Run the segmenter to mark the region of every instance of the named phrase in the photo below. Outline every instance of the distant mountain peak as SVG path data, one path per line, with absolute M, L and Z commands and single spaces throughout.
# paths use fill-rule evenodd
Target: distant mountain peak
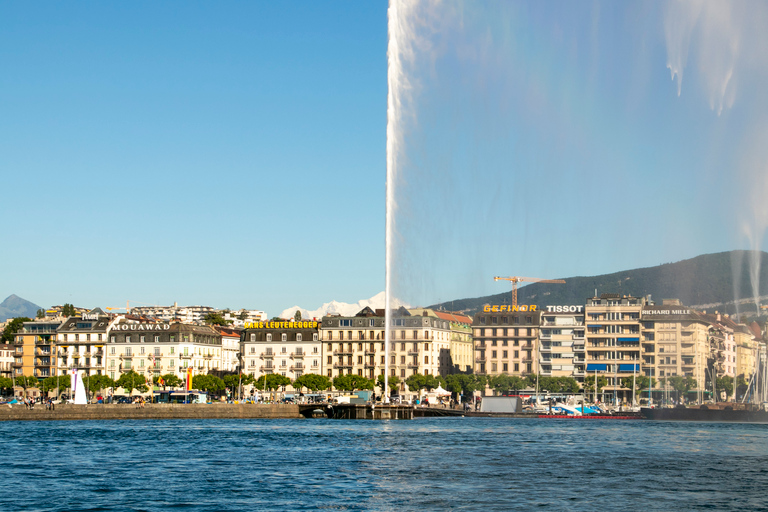
M 35 318 L 37 312 L 41 307 L 14 294 L 10 294 L 0 305 L 0 322 L 3 322 L 9 319 L 19 317 L 24 317 Z

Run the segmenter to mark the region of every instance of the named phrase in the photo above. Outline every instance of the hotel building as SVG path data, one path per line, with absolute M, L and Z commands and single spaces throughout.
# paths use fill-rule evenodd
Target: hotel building
M 258 322 L 246 323 L 241 339 L 241 349 L 243 364 L 243 371 L 257 379 L 266 374 L 279 374 L 294 380 L 305 373 L 322 374 L 322 356 L 318 321 L 280 321 L 278 322 Z
M 425 310 L 428 316 L 441 319 L 447 321 L 450 329 L 450 347 L 449 351 L 451 367 L 449 373 L 463 373 L 472 372 L 474 367 L 474 348 L 472 338 L 472 319 L 469 317 L 460 313 L 441 311 L 429 309 L 417 308 L 408 310 L 410 314 L 415 316 L 424 315 Z
M 83 376 L 104 374 L 105 368 L 105 352 L 104 348 L 110 326 L 117 320 L 108 316 L 99 308 L 78 317 L 69 317 L 58 327 L 57 354 L 58 358 L 57 371 L 58 375 L 65 375 L 74 368 L 82 371 Z
M 325 316 L 322 320 L 321 337 L 323 344 L 323 358 L 326 375 L 330 378 L 345 374 L 354 374 L 373 379 L 385 373 L 385 310 L 372 310 L 366 307 L 353 317 Z M 403 380 L 415 374 L 432 375 L 448 375 L 451 369 L 451 357 L 450 353 L 451 339 L 450 322 L 435 316 L 430 316 L 428 310 L 419 315 L 413 315 L 403 307 L 393 313 L 390 331 L 389 374 Z M 406 387 L 401 383 L 401 391 Z
M 221 363 L 221 335 L 212 327 L 175 323 L 174 324 L 141 322 L 129 319 L 122 319 L 110 328 L 106 356 L 107 374 L 114 379 L 118 379 L 122 374 L 132 370 L 149 378 L 167 374 L 173 374 L 180 378 L 185 378 L 188 368 L 192 368 L 192 375 L 205 374 L 212 370 L 218 370 Z

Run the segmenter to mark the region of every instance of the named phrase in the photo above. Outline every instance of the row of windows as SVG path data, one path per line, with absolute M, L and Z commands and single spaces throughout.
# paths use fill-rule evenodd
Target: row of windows
M 266 333 L 265 341 L 269 342 L 273 341 L 273 337 L 272 333 Z M 303 335 L 300 333 L 296 333 L 295 341 L 299 342 L 303 341 Z M 256 333 L 250 333 L 250 342 L 257 342 L 256 336 L 257 338 Z M 287 333 L 281 333 L 281 341 L 285 342 L 288 341 Z M 318 334 L 313 332 L 313 341 L 318 341 Z
M 535 329 L 529 328 L 491 328 L 493 329 L 479 328 L 479 336 L 487 336 L 485 335 L 494 336 L 531 336 L 535 334 Z

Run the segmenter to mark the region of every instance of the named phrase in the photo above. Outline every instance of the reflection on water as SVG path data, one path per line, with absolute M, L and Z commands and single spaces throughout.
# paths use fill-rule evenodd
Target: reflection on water
M 768 426 L 721 424 L 626 421 L 580 421 L 444 418 L 384 422 L 324 420 L 250 420 L 49 422 L 0 422 L 3 445 L 0 460 L 6 485 L 13 490 L 4 497 L 2 510 L 263 510 L 383 510 L 404 509 L 527 510 L 540 507 L 549 510 L 696 510 L 753 510 L 768 507 Z

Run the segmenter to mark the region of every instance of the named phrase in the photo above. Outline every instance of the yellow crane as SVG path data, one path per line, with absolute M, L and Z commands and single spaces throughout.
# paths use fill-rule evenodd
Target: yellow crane
M 555 283 L 562 284 L 566 282 L 561 279 L 546 279 L 523 277 L 505 277 L 495 276 L 494 279 L 495 281 L 504 280 L 512 282 L 512 306 L 515 307 L 517 306 L 517 285 L 519 282 L 542 283 Z

